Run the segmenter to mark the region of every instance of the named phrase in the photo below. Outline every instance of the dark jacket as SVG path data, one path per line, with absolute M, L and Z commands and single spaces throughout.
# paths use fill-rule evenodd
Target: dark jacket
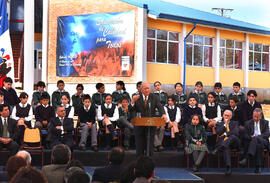
M 92 104 L 96 106 L 96 108 L 99 108 L 97 107 L 101 105 L 104 104 L 105 98 L 105 96 L 108 94 L 104 93 L 99 93 L 97 92 L 93 94 L 92 97 Z
M 74 108 L 74 114 L 77 115 L 78 115 L 78 111 L 83 105 L 82 101 L 84 96 L 84 94 L 83 94 L 80 96 L 76 94 L 75 94 L 73 95 L 72 96 L 72 104 Z
M 241 117 L 243 122 L 245 123 L 247 121 L 252 119 L 253 117 L 253 112 L 255 108 L 261 108 L 262 110 L 261 104 L 256 101 L 255 102 L 253 106 L 251 106 L 248 102 L 248 100 L 244 101 L 241 105 Z M 264 116 L 261 117 L 264 118 Z
M 44 93 L 48 94 L 50 96 L 48 92 L 44 91 L 43 92 L 35 91 L 32 96 L 33 98 L 33 104 L 36 105 L 39 103 L 40 103 L 41 95 Z
M 95 169 L 94 174 L 93 172 L 92 182 L 94 181 L 103 182 L 101 183 L 106 183 L 115 181 L 119 181 L 120 179 L 120 174 L 124 168 L 120 165 L 116 165 L 110 164 L 109 165 L 103 168 L 99 168 Z
M 194 91 L 192 91 L 189 96 L 189 98 L 192 96 L 196 98 L 194 99 L 196 99 L 198 104 L 206 104 L 207 102 L 207 94 L 204 92 L 197 93 Z
M 46 109 L 43 105 L 41 105 L 37 107 L 35 111 L 35 115 L 36 121 L 37 121 L 41 122 L 45 120 L 49 122 L 50 122 L 51 118 L 55 117 L 55 112 L 53 107 L 52 106 L 48 106 Z
M 61 105 L 62 101 L 61 103 L 61 99 L 62 95 L 65 95 L 63 94 L 67 95 L 69 100 L 70 100 L 70 96 L 68 92 L 66 91 L 60 92 L 57 90 L 53 92 L 52 97 L 52 105 L 56 110 L 57 106 Z
M 8 125 L 8 130 L 10 138 L 14 141 L 16 141 L 18 138 L 19 132 L 17 126 L 17 121 L 13 119 L 8 117 L 7 121 Z M 3 135 L 3 124 L 1 116 L 0 118 L 0 137 L 4 136 Z
M 96 109 L 95 105 L 92 104 L 90 107 L 89 111 L 87 112 L 84 108 L 84 106 L 81 107 L 78 111 L 78 116 L 80 120 L 80 123 L 84 123 L 89 122 L 95 123 Z
M 122 98 L 124 98 L 124 97 L 128 99 L 129 103 L 131 100 L 129 93 L 125 91 L 122 91 L 124 92 L 120 94 L 117 90 L 113 92 L 112 95 L 112 99 L 113 103 L 117 105 L 117 104 L 121 103 Z
M 225 125 L 224 127 L 225 123 L 223 119 L 222 121 L 216 124 L 216 132 L 218 136 L 218 144 L 222 142 L 225 137 L 226 137 L 230 138 L 231 136 L 236 137 L 238 138 L 239 136 L 239 131 L 238 122 L 236 121 L 230 121 L 229 123 L 229 127 L 230 131 L 228 132 L 226 136 L 221 136 L 226 132 L 226 128 Z
M 270 142 L 269 141 L 268 139 L 270 135 L 268 122 L 267 120 L 261 119 L 259 123 L 260 123 L 260 129 L 261 135 L 258 136 L 266 140 L 266 142 Z M 253 119 L 252 120 L 246 121 L 245 126 L 245 139 L 251 140 L 251 136 L 254 135 L 254 123 L 255 123 Z
M 191 116 L 195 114 L 199 115 L 202 118 L 203 117 L 201 108 L 197 107 L 197 106 L 194 108 L 192 108 L 188 105 L 186 105 L 183 110 L 181 121 L 181 125 L 183 125 L 183 127 L 186 123 L 190 122 Z
M 197 141 L 199 141 L 203 144 L 207 143 L 206 142 L 207 136 L 206 138 L 205 128 L 202 124 L 194 125 L 191 123 L 187 123 L 185 127 L 185 131 L 186 139 L 190 145 L 190 143 L 196 144 Z
M 244 126 L 244 122 L 242 120 L 241 115 L 241 111 L 240 106 L 236 106 L 238 107 L 234 110 L 230 107 L 232 106 L 228 106 L 224 109 L 227 110 L 233 111 L 232 112 L 232 119 L 230 120 L 234 121 L 238 121 L 238 125 L 240 125 Z
M 45 166 L 42 168 L 42 172 L 47 179 L 48 181 L 48 183 L 63 183 L 64 181 L 64 175 L 66 171 L 67 164 L 53 164 Z
M 13 106 L 19 103 L 20 103 L 20 101 L 15 90 L 12 88 L 8 89 L 10 90 L 3 89 L 5 88 L 0 88 L 0 91 L 2 91 L 4 96 L 4 100 L 5 104 Z

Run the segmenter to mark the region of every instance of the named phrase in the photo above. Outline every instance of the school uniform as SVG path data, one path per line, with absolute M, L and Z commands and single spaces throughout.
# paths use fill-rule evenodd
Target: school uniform
M 174 92 L 173 96 L 175 100 L 175 105 L 180 108 L 181 112 L 183 111 L 184 105 L 186 105 L 187 101 L 187 95 L 182 93 L 181 94 L 175 93 Z
M 74 108 L 74 115 L 78 115 L 78 111 L 83 105 L 83 99 L 84 95 L 82 92 L 79 96 L 76 92 L 73 96 L 72 94 L 72 105 Z
M 93 94 L 92 97 L 92 104 L 96 106 L 96 108 L 97 108 L 103 104 L 105 102 L 105 98 L 107 94 L 105 93 L 101 93 L 97 92 Z
M 221 109 L 223 113 L 225 109 L 228 105 L 228 102 L 226 94 L 225 94 L 222 92 L 219 93 L 215 92 L 216 95 L 215 100 L 217 104 L 220 104 L 218 105 L 222 108 Z
M 191 118 L 192 115 L 196 114 L 202 117 L 203 115 L 202 116 L 202 112 L 201 108 L 200 108 L 197 106 L 186 105 L 184 108 L 182 116 L 181 125 L 183 127 L 184 127 L 186 123 L 190 122 Z
M 60 106 L 62 102 L 61 101 L 62 94 L 63 95 L 67 95 L 67 97 L 70 101 L 70 96 L 68 92 L 64 90 L 60 91 L 61 90 L 57 90 L 53 92 L 52 97 L 52 105 L 54 108 L 55 109 L 58 107 L 56 106 Z
M 239 102 L 238 103 L 239 106 L 242 102 L 246 101 L 245 100 L 245 94 L 243 92 L 239 91 L 238 93 L 233 92 L 229 94 L 228 98 L 228 100 L 229 98 L 228 103 L 229 101 L 230 100 L 232 96 L 236 96 Z
M 123 90 L 117 90 L 113 92 L 112 95 L 112 100 L 113 104 L 119 105 L 117 104 L 121 103 L 122 98 L 127 98 L 129 103 L 130 103 L 131 99 L 129 93 Z
M 86 146 L 87 138 L 89 131 L 88 125 L 85 123 L 88 122 L 92 123 L 91 132 L 91 146 L 97 146 L 97 129 L 95 117 L 96 117 L 96 110 L 95 105 L 91 104 L 92 105 L 87 108 L 84 106 L 81 107 L 78 111 L 78 115 L 80 122 L 81 134 L 81 138 L 79 143 L 79 147 L 84 147 Z
M 45 107 L 42 103 L 42 105 L 38 106 L 35 111 L 35 116 L 36 120 L 35 127 L 40 128 L 38 129 L 42 129 L 43 127 L 43 126 L 42 122 L 44 121 L 48 121 L 48 123 L 50 122 L 51 118 L 52 118 L 56 116 L 55 111 L 53 107 L 48 105 L 46 106 Z
M 48 94 L 50 96 L 48 92 L 44 91 L 40 91 L 36 90 L 33 94 L 32 97 L 34 107 L 35 106 L 39 103 L 40 103 L 41 98 L 42 94 Z
M 240 106 L 235 106 L 233 109 L 231 106 L 227 106 L 225 109 L 225 110 L 229 110 L 232 111 L 232 119 L 230 120 L 237 121 L 238 121 L 238 124 L 242 126 L 244 126 L 244 122 L 240 119 L 242 118 L 241 115 L 241 111 Z
M 0 91 L 2 91 L 4 96 L 4 100 L 5 104 L 9 106 L 10 111 L 11 113 L 13 108 L 16 104 L 20 103 L 20 101 L 15 90 L 12 88 L 8 89 L 8 91 L 5 87 L 1 87 L 3 88 L 0 88 Z
M 202 106 L 202 109 L 203 119 L 207 127 L 207 122 L 209 119 L 213 119 L 217 122 L 220 122 L 222 120 L 221 111 L 221 107 L 216 103 L 207 103 Z
M 245 122 L 252 119 L 253 117 L 253 112 L 255 108 L 259 108 L 262 109 L 261 104 L 255 100 L 253 104 L 250 103 L 249 100 L 244 101 L 241 105 L 241 114 L 242 120 L 245 124 Z M 264 116 L 261 117 L 264 118 Z
M 66 112 L 66 116 L 64 117 L 72 118 L 73 120 L 74 115 L 74 111 L 75 111 L 73 106 L 69 105 L 71 104 L 67 104 L 65 105 L 62 104 L 60 105 L 64 107 Z
M 207 94 L 204 92 L 203 91 L 199 92 L 196 90 L 192 91 L 189 95 L 189 99 L 191 96 L 195 97 L 196 101 L 197 99 L 197 104 L 206 104 L 207 102 Z
M 161 90 L 159 91 L 155 91 L 154 93 L 158 98 L 159 99 L 161 104 L 164 106 L 167 104 L 168 98 L 168 94 L 165 92 Z

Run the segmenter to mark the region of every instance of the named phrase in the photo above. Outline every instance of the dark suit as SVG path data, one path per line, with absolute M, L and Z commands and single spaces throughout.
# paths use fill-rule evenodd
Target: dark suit
M 50 126 L 51 136 L 50 145 L 52 149 L 55 145 L 61 144 L 65 144 L 71 148 L 73 147 L 73 138 L 72 133 L 74 129 L 73 119 L 64 117 L 63 125 L 58 117 L 55 117 L 51 119 Z M 56 129 L 56 126 L 63 126 L 64 134 L 60 133 L 63 131 L 61 130 Z
M 247 159 L 249 156 L 254 157 L 255 157 L 256 166 L 260 167 L 261 165 L 261 161 L 264 148 L 268 148 L 269 142 L 268 138 L 270 137 L 268 121 L 263 119 L 262 118 L 259 122 L 261 135 L 256 136 L 252 138 L 251 136 L 255 135 L 254 134 L 254 127 L 255 123 L 253 119 L 248 121 L 245 124 L 245 134 L 244 139 L 245 137 L 244 144 L 244 153 Z
M 103 182 L 101 183 L 106 183 L 115 181 L 119 181 L 120 179 L 120 174 L 124 168 L 120 165 L 113 165 L 111 164 L 103 168 L 99 168 L 95 169 L 94 174 L 93 172 L 92 182 L 94 181 Z
M 143 94 L 141 93 L 139 98 L 131 108 L 131 111 L 134 111 L 141 114 L 141 117 L 154 117 L 155 115 L 155 109 L 157 108 L 159 112 L 159 114 L 163 115 L 165 113 L 164 109 L 159 100 L 157 96 L 151 93 L 149 94 L 146 106 L 143 98 Z M 146 151 L 146 145 L 147 145 L 146 141 L 147 137 L 148 127 L 137 126 L 136 125 L 134 129 L 135 135 L 136 149 L 136 153 L 137 157 L 144 154 L 144 151 Z M 150 129 L 150 156 L 152 156 L 154 151 L 154 137 L 156 129 L 156 127 L 149 127 Z
M 18 134 L 19 134 L 17 126 L 17 121 L 13 119 L 8 117 L 7 120 L 8 126 L 9 138 L 13 139 L 7 144 L 2 144 L 4 143 L 0 142 L 0 150 L 3 147 L 8 149 L 9 150 L 11 155 L 15 155 L 17 152 L 19 147 L 17 143 L 16 142 L 18 139 Z M 1 116 L 0 118 L 0 137 L 4 136 L 3 135 L 3 124 Z
M 64 175 L 66 171 L 67 164 L 53 164 L 45 166 L 42 168 L 42 172 L 47 179 L 48 181 L 48 183 L 63 183 L 64 181 Z
M 241 104 L 241 114 L 242 122 L 245 123 L 247 121 L 252 119 L 253 117 L 253 112 L 255 108 L 259 108 L 262 109 L 261 104 L 256 101 L 255 101 L 253 106 L 250 105 L 247 99 L 246 101 Z M 264 116 L 261 117 L 264 119 Z
M 230 121 L 229 124 L 229 132 L 225 134 L 227 135 L 222 136 L 226 131 L 225 123 L 226 122 L 222 121 L 216 124 L 216 132 L 218 136 L 217 149 L 223 151 L 224 161 L 225 159 L 226 165 L 226 166 L 231 167 L 231 163 L 230 150 L 232 148 L 238 148 L 239 146 L 239 133 L 238 122 L 236 121 Z M 228 137 L 227 140 L 224 140 L 225 137 Z

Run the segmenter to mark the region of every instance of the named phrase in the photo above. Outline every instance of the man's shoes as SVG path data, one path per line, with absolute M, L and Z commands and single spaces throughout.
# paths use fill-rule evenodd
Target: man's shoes
M 109 151 L 111 148 L 111 146 L 107 145 L 104 149 L 105 151 Z
M 244 165 L 245 167 L 247 163 L 247 159 L 245 157 L 243 160 L 239 161 L 239 164 L 244 167 Z
M 193 171 L 195 172 L 199 172 L 199 166 L 197 165 L 193 165 Z
M 158 152 L 162 152 L 164 149 L 164 147 L 160 145 L 160 146 L 157 147 L 158 151 Z
M 226 170 L 225 175 L 231 175 L 232 172 L 231 167 L 228 166 Z
M 211 153 L 212 155 L 216 155 L 218 151 L 218 149 L 214 149 Z
M 79 149 L 83 151 L 86 151 L 86 147 L 84 146 L 80 146 Z
M 95 152 L 98 152 L 98 147 L 96 146 L 92 146 L 92 150 Z
M 260 167 L 256 167 L 254 173 L 259 174 L 261 173 L 261 168 Z

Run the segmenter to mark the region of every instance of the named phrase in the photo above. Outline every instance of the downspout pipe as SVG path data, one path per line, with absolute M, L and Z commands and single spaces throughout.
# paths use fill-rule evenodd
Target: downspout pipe
M 184 66 L 183 70 L 184 68 L 183 81 L 183 92 L 185 95 L 186 91 L 186 41 L 187 39 L 194 30 L 196 28 L 196 24 L 194 24 L 194 26 L 190 32 L 188 33 L 184 39 Z

